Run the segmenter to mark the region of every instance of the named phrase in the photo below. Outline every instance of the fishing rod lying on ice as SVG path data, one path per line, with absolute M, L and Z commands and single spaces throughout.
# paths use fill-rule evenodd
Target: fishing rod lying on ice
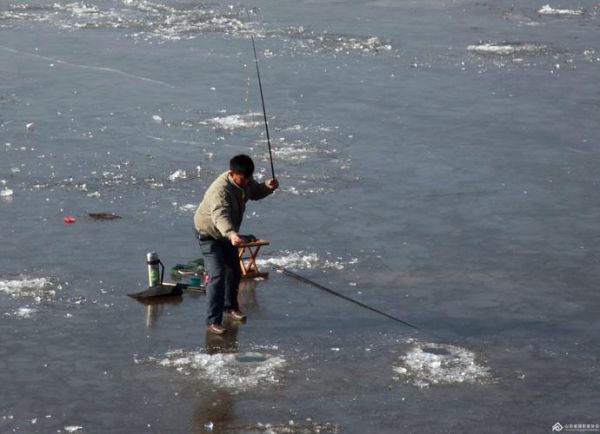
M 392 320 L 429 335 L 441 340 L 445 339 L 440 336 L 419 327 L 394 316 L 372 307 L 322 285 L 314 281 L 293 272 L 281 266 L 271 263 L 269 265 L 286 275 L 297 280 L 317 288 L 335 296 L 343 299 Z

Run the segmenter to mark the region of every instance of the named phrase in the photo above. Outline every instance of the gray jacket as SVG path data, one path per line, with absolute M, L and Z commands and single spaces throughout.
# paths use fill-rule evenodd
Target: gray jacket
M 204 235 L 208 235 L 216 239 L 225 238 L 230 238 L 232 234 L 239 232 L 245 211 L 245 205 L 248 200 L 261 200 L 274 192 L 264 183 L 258 183 L 253 178 L 245 188 L 240 187 L 229 178 L 229 170 L 219 176 L 209 187 L 205 193 L 204 197 L 194 215 L 194 225 L 196 230 Z

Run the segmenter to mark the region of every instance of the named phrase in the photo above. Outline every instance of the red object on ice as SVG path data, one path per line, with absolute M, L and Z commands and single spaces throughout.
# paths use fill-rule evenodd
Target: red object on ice
M 64 220 L 64 222 L 69 224 L 74 223 L 75 223 L 76 219 L 73 217 L 65 217 Z

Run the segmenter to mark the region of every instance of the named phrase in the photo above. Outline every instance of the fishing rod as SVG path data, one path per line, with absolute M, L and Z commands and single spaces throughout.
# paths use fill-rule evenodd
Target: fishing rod
M 302 282 L 315 287 L 333 295 L 355 304 L 359 306 L 395 321 L 421 332 L 429 335 L 441 340 L 444 340 L 444 338 L 398 318 L 394 316 L 360 302 L 311 280 L 286 269 L 282 266 L 274 264 L 269 264 L 286 275 Z
M 272 154 L 270 139 L 266 111 L 263 92 L 260 74 L 255 43 L 253 36 L 251 36 L 252 43 L 253 47 L 256 69 L 258 80 L 260 92 L 265 126 L 268 146 L 270 162 L 272 174 L 272 178 L 275 179 L 275 175 L 274 170 Z

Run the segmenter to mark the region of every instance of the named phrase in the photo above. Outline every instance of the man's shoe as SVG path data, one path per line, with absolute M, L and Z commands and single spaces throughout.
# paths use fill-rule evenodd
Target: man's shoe
M 242 321 L 246 320 L 246 315 L 242 312 L 239 310 L 228 310 L 226 313 L 229 317 L 233 319 L 238 321 Z
M 227 330 L 226 328 L 219 324 L 211 324 L 207 326 L 207 331 L 214 334 L 220 335 L 224 334 Z

